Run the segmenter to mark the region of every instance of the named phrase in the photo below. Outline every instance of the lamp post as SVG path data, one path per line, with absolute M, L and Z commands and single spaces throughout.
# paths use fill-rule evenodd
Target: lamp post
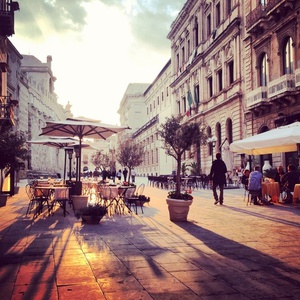
M 212 161 L 213 163 L 214 158 L 213 154 L 213 150 L 216 145 L 217 139 L 217 137 L 213 136 L 211 137 L 207 140 L 210 145 L 211 149 Z
M 69 179 L 71 182 L 71 174 L 72 164 L 73 148 L 71 147 L 66 147 L 64 148 L 65 150 L 65 154 L 68 155 L 69 161 Z
M 80 171 L 79 161 L 80 153 L 80 148 L 77 144 L 76 146 L 74 146 L 75 155 L 76 159 L 76 182 L 79 181 L 80 181 L 80 174 L 81 176 Z

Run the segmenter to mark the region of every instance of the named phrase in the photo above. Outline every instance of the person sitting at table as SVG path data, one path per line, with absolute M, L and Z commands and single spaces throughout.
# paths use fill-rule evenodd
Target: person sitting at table
M 293 197 L 291 193 L 294 191 L 295 184 L 296 184 L 300 183 L 299 172 L 298 174 L 297 169 L 295 165 L 291 164 L 289 164 L 287 168 L 288 172 L 282 176 L 281 181 L 283 187 L 283 191 L 287 194 L 286 195 L 283 201 L 284 204 L 288 204 L 293 202 Z
M 241 181 L 244 186 L 245 190 L 248 190 L 249 179 L 250 171 L 249 169 L 245 169 L 243 172 L 243 174 L 241 180 Z
M 251 200 L 253 200 L 254 205 L 262 205 L 261 201 L 262 199 L 262 189 L 261 185 L 263 177 L 263 175 L 260 171 L 260 165 L 259 167 L 258 165 L 254 167 L 254 171 L 251 172 L 249 176 L 249 180 L 248 187 L 249 193 L 251 196 Z
M 275 173 L 273 180 L 274 178 L 274 181 L 279 183 L 280 188 L 280 192 L 282 192 L 282 188 L 283 188 L 281 180 L 283 175 L 285 174 L 283 167 L 281 166 L 282 165 L 278 166 L 276 170 L 276 175 Z

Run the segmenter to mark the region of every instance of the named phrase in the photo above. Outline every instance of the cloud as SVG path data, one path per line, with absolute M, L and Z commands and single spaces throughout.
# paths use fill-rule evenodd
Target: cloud
M 25 0 L 19 0 L 20 8 L 20 12 L 16 12 L 16 16 L 17 32 L 24 37 L 33 38 L 39 40 L 45 39 L 44 33 L 46 27 L 48 32 L 50 28 L 52 32 L 59 34 L 67 34 L 71 31 L 79 33 L 87 25 L 85 4 L 93 2 L 100 2 L 108 6 L 114 6 L 120 9 L 127 15 L 130 20 L 131 30 L 138 43 L 141 43 L 151 48 L 159 49 L 165 49 L 169 44 L 166 37 L 170 28 L 172 22 L 186 1 L 184 0 L 93 0 L 33 0 L 29 1 Z

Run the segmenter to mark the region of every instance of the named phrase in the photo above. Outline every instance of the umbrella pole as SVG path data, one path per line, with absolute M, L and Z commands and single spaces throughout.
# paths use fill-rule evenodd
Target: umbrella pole
M 66 176 L 66 164 L 67 154 L 65 150 L 64 164 L 64 177 L 63 178 L 65 182 Z

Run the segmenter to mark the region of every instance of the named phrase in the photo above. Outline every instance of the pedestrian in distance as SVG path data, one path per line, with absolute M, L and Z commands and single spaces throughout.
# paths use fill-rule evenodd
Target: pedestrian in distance
M 223 204 L 224 196 L 224 186 L 226 186 L 226 179 L 227 169 L 226 165 L 222 159 L 221 160 L 221 155 L 220 153 L 216 153 L 216 160 L 213 161 L 210 172 L 209 176 L 210 182 L 212 185 L 213 194 L 215 202 L 214 203 L 216 206 L 219 202 L 221 206 Z M 217 193 L 217 192 L 217 188 L 219 188 L 219 197 Z
M 124 182 L 128 181 L 127 180 L 127 176 L 128 172 L 127 168 L 124 168 L 123 172 Z

